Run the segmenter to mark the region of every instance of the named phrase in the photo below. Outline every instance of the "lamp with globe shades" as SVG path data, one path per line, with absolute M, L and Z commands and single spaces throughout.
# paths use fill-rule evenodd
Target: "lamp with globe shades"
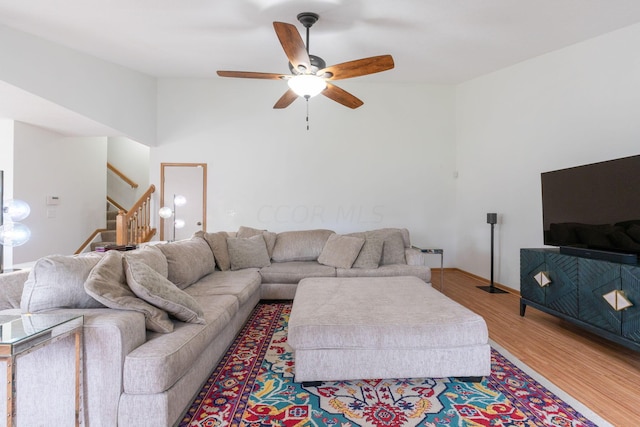
M 9 200 L 5 203 L 3 198 L 4 196 L 4 171 L 0 170 L 0 273 L 12 271 L 4 269 L 4 246 L 13 247 L 20 246 L 27 242 L 31 235 L 30 229 L 25 225 L 19 222 L 28 217 L 30 213 L 30 207 L 26 202 L 17 199 Z
M 176 208 L 186 205 L 186 198 L 181 195 L 173 195 L 172 207 L 168 207 L 166 206 L 159 209 L 158 213 L 161 218 L 166 219 L 173 217 L 173 221 L 172 228 L 173 232 L 172 237 L 172 241 L 175 241 L 176 237 L 176 229 L 182 229 L 185 225 L 185 221 L 176 217 Z

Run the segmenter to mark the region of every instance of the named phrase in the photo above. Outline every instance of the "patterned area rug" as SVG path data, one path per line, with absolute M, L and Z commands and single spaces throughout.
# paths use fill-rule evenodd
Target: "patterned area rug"
M 375 379 L 352 381 L 326 382 L 317 387 L 305 387 L 293 381 L 294 358 L 291 349 L 287 344 L 287 324 L 291 308 L 291 303 L 260 303 L 245 326 L 190 407 L 179 426 L 239 426 L 254 427 L 277 426 L 332 426 L 349 427 L 440 426 L 477 427 L 481 426 L 520 427 L 547 426 L 578 427 L 595 425 L 510 362 L 497 351 L 492 348 L 492 375 L 480 383 L 466 383 L 451 378 L 437 379 Z

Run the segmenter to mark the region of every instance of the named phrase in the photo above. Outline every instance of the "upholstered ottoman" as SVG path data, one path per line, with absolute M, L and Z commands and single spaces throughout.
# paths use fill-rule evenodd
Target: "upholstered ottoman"
M 300 281 L 294 299 L 288 327 L 288 343 L 295 351 L 295 381 L 300 382 L 384 378 L 461 377 L 476 377 L 489 376 L 491 368 L 487 326 L 483 318 L 445 296 L 420 279 L 413 277 L 381 277 L 377 278 L 308 278 Z

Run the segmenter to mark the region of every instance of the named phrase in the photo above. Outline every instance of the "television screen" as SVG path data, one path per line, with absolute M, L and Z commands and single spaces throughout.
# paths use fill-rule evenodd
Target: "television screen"
M 552 246 L 565 246 L 623 253 L 640 254 L 640 155 L 548 172 L 541 173 L 544 235 L 544 244 Z

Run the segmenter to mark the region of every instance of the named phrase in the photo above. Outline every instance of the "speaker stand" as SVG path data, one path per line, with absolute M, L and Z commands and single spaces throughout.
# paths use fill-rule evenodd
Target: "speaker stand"
M 480 289 L 489 293 L 502 294 L 507 292 L 494 286 L 494 227 L 495 223 L 491 223 L 491 277 L 490 286 L 476 286 Z

